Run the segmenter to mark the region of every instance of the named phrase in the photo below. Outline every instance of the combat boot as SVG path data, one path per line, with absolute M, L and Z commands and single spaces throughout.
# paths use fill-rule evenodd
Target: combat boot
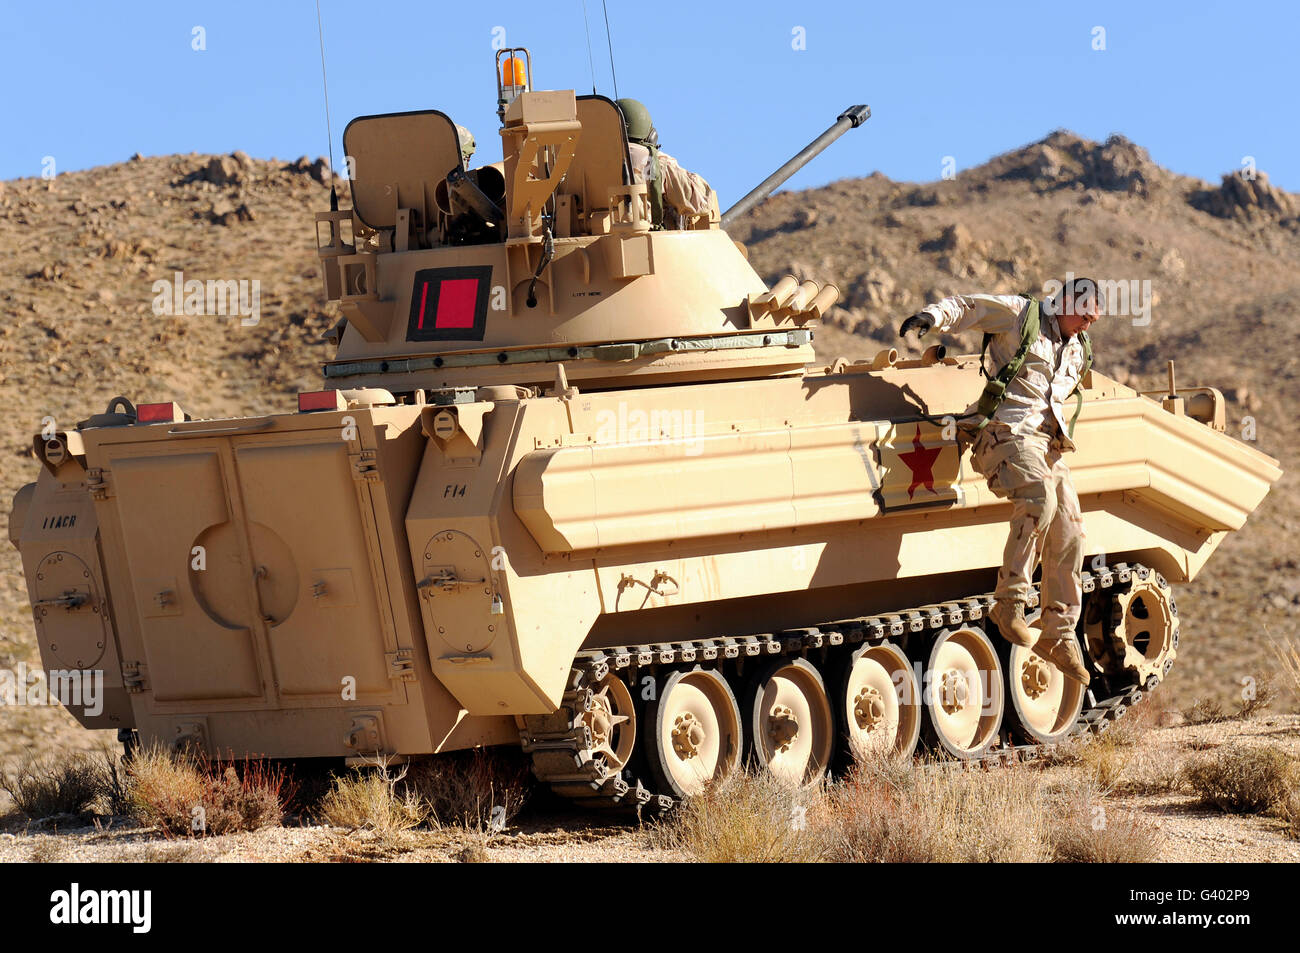
M 1086 687 L 1090 682 L 1090 674 L 1084 665 L 1076 639 L 1071 637 L 1052 640 L 1041 639 L 1032 647 L 1035 653 L 1055 666 L 1065 677 L 1073 680 Z
M 1016 600 L 997 599 L 989 613 L 989 619 L 997 626 L 1003 637 L 1012 643 L 1024 647 L 1033 647 L 1037 637 L 1025 620 L 1025 603 Z

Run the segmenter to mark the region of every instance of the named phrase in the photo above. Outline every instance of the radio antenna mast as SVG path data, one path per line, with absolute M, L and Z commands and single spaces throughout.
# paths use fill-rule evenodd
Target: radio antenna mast
M 584 21 L 584 25 L 586 32 L 587 47 L 593 87 L 593 95 L 596 95 L 597 91 L 594 69 L 594 60 L 592 50 L 588 13 L 585 0 L 582 0 L 582 4 Z
M 325 115 L 327 126 L 327 139 L 329 158 L 329 166 L 331 197 L 331 212 L 338 212 L 338 197 L 334 181 L 334 163 L 332 147 L 333 143 L 330 116 L 325 54 L 323 42 L 323 30 L 320 6 L 320 0 L 316 0 L 316 9 L 318 21 L 318 34 L 320 46 L 322 69 L 322 79 L 324 95 Z
M 604 16 L 606 28 L 610 59 L 611 71 L 616 99 L 619 98 L 614 60 L 614 55 L 612 47 L 612 36 L 610 30 L 607 6 L 606 0 L 602 0 L 602 7 L 604 11 Z

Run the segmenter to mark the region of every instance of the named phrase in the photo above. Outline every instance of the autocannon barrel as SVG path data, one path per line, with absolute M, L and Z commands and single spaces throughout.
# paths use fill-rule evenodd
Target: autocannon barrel
M 721 224 L 725 228 L 742 215 L 764 200 L 777 188 L 845 132 L 860 125 L 870 117 L 870 108 L 866 105 L 856 105 L 848 108 L 838 116 L 836 122 L 763 181 L 723 214 Z

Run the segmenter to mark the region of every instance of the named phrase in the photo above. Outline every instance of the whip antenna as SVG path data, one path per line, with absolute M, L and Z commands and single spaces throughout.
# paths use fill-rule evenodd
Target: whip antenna
M 593 57 L 588 14 L 585 0 L 582 0 L 582 4 L 584 19 L 584 25 L 586 32 L 587 47 L 593 86 L 593 95 L 596 95 L 597 91 L 594 70 L 594 59 Z
M 316 7 L 318 22 L 318 34 L 320 45 L 325 112 L 327 127 L 327 140 L 329 156 L 329 167 L 331 179 L 330 185 L 331 191 L 331 212 L 338 212 L 338 198 L 334 180 L 334 164 L 332 148 L 332 132 L 329 107 L 325 54 L 323 42 L 323 29 L 321 17 L 320 0 L 316 0 Z
M 607 6 L 606 0 L 602 0 L 602 7 L 604 11 L 604 16 L 606 28 L 610 59 L 611 69 L 615 94 L 615 98 L 619 99 L 612 43 L 612 36 L 610 30 Z

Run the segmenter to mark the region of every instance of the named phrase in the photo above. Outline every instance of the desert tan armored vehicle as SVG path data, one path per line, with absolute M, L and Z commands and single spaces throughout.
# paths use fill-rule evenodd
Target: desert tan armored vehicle
M 986 618 L 1010 512 L 963 460 L 943 415 L 960 413 L 982 388 L 977 358 L 927 354 L 813 366 L 812 335 L 838 289 L 788 276 L 768 288 L 725 229 L 717 205 L 676 231 L 653 226 L 645 185 L 632 181 L 623 114 L 608 98 L 534 89 L 526 50 L 498 57 L 503 161 L 467 170 L 452 119 L 437 110 L 359 117 L 344 132 L 354 207 L 315 216 L 326 295 L 342 307 L 323 390 L 300 394 L 297 411 L 234 420 L 193 417 L 162 393 L 136 405 L 122 398 L 73 430 L 34 437 L 40 477 L 16 496 L 9 533 L 21 551 L 43 662 L 48 669 L 101 672 L 107 687 L 102 712 L 69 705 L 83 725 L 217 752 L 285 758 L 414 758 L 473 746 L 520 745 L 554 790 L 592 803 L 665 806 L 749 759 L 789 779 L 815 779 L 853 746 L 909 754 L 922 743 L 958 759 L 1004 757 L 1103 726 L 1166 676 L 1179 651 L 1179 620 L 1170 585 L 1192 579 L 1227 533 L 1240 528 L 1280 474 L 1275 461 L 1225 434 L 1223 397 L 1207 386 L 1144 395 L 1091 371 L 1071 461 L 1090 545 L 1079 637 L 1094 678 L 1088 691 L 990 630 Z M 868 111 L 857 106 L 745 201 L 746 208 Z

